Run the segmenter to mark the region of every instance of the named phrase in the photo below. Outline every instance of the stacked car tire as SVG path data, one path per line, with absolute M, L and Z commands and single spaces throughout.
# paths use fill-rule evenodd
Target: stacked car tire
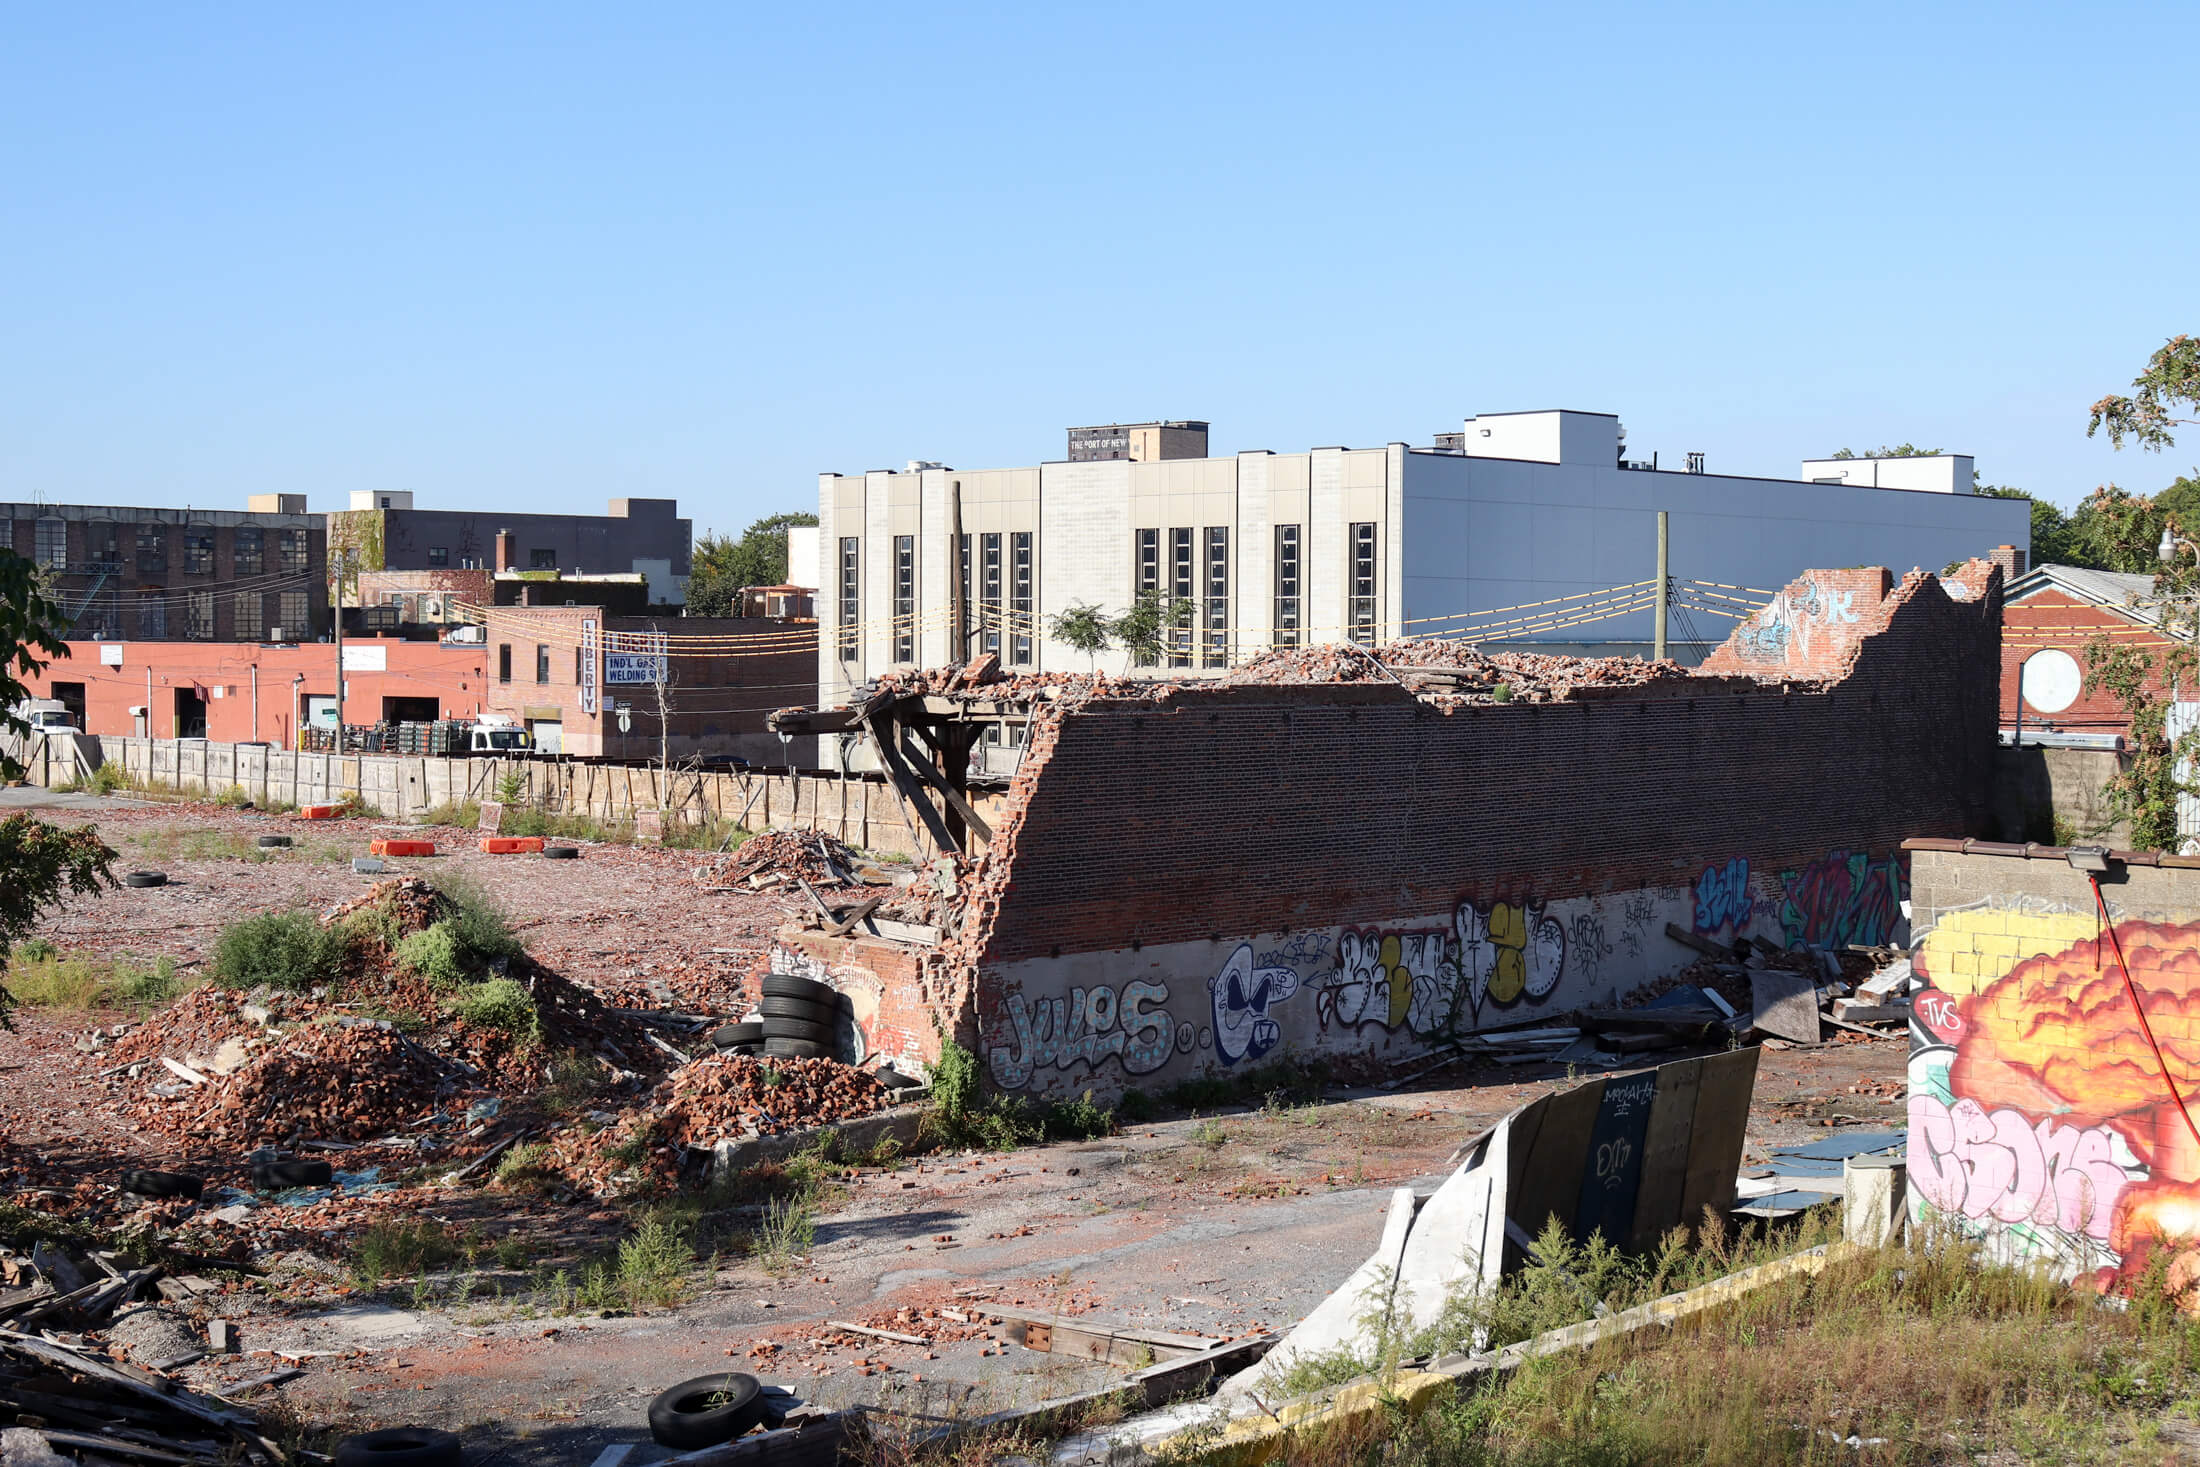
M 839 1032 L 848 1009 L 845 997 L 823 982 L 791 975 L 770 974 L 761 980 L 762 1053 L 775 1057 L 832 1057 L 838 1051 Z

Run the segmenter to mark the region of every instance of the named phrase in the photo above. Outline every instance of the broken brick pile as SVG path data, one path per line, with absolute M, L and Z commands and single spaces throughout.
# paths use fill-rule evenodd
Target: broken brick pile
M 696 875 L 697 883 L 706 887 L 752 884 L 752 878 L 773 877 L 790 884 L 798 879 L 815 886 L 836 885 L 850 880 L 858 858 L 839 839 L 815 831 L 771 830 L 750 837 L 734 852 L 698 868 Z
M 276 1143 L 296 1136 L 343 1141 L 370 1139 L 419 1116 L 426 1106 L 463 1085 L 463 1076 L 402 1034 L 375 1022 L 341 1027 L 307 1025 L 284 1039 L 278 1047 L 237 1074 L 207 1114 L 187 1120 L 195 1136 L 244 1144 Z M 181 1113 L 196 1106 L 169 1106 L 159 1113 L 164 1117 L 182 1119 Z
M 684 1144 L 700 1146 L 749 1134 L 772 1134 L 869 1115 L 888 1106 L 886 1090 L 868 1073 L 826 1058 L 765 1059 L 738 1055 L 712 1055 L 673 1071 L 645 1101 L 644 1108 L 661 1114 L 661 1133 Z

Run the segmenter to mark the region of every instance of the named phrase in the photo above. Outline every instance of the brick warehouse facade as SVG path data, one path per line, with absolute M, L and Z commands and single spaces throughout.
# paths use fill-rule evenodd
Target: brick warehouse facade
M 2189 1106 L 2200 1083 L 2200 858 L 2117 852 L 2100 880 L 2111 926 L 2103 921 L 2093 888 L 2060 848 L 1923 838 L 1908 842 L 1913 874 L 1916 972 L 1930 985 L 1914 995 L 1909 1073 L 1909 1199 L 1913 1222 L 1975 1237 L 1997 1258 L 2045 1260 L 2058 1274 L 2113 1289 L 2145 1277 L 2157 1247 L 2169 1248 L 2172 1286 L 2200 1277 L 2200 1143 Z
M 1919 829 L 1986 830 L 1993 749 L 2000 576 L 1976 561 L 1949 581 L 1915 572 L 1897 585 L 1881 570 L 1812 573 L 1737 631 L 1703 676 L 1618 688 L 1576 687 L 1559 701 L 1436 708 L 1391 683 L 1182 686 L 1145 698 L 1097 699 L 1040 724 L 977 882 L 979 895 L 945 955 L 949 994 L 999 1089 L 1045 1095 L 1159 1086 L 1284 1054 L 1389 1062 L 1424 1052 L 1454 1033 L 1564 1014 L 1678 969 L 1693 957 L 1664 927 L 1817 947 L 1904 940 L 1902 839 Z

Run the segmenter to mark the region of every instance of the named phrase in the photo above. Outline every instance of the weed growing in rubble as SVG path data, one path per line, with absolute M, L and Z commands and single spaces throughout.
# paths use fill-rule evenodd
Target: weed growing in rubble
M 540 1017 L 527 990 L 514 979 L 494 978 L 463 989 L 452 1005 L 463 1020 L 477 1027 L 497 1030 L 518 1038 L 534 1038 L 540 1033 Z
M 548 1166 L 549 1149 L 544 1143 L 532 1142 L 512 1147 L 497 1165 L 493 1176 L 497 1184 L 508 1189 L 524 1191 L 545 1191 L 557 1181 L 556 1175 Z M 499 1257 L 501 1262 L 503 1244 L 499 1243 Z
M 815 1242 L 815 1203 L 807 1192 L 768 1201 L 751 1243 L 754 1255 L 767 1271 L 776 1275 L 790 1271 L 800 1259 L 809 1253 Z
M 1219 1150 L 1229 1140 L 1227 1130 L 1216 1120 L 1211 1118 L 1200 1121 L 1190 1134 L 1193 1144 L 1209 1150 Z
M 470 799 L 456 801 L 446 801 L 431 808 L 419 817 L 419 823 L 431 826 L 451 826 L 468 829 L 478 828 L 481 807 L 478 802 Z
M 1095 1104 L 1089 1090 L 1075 1100 L 1035 1105 L 1019 1097 L 996 1096 L 984 1100 L 979 1062 L 972 1052 L 943 1037 L 940 1059 L 932 1067 L 931 1095 L 935 1108 L 925 1123 L 929 1139 L 944 1146 L 1005 1150 L 1046 1140 L 1089 1139 L 1114 1133 L 1114 1113 Z
M 330 981 L 336 976 L 348 941 L 343 933 L 322 927 L 310 914 L 301 911 L 257 914 L 230 925 L 222 931 L 207 967 L 212 979 L 223 986 L 246 989 L 263 985 L 293 991 L 302 991 Z
M 454 988 L 463 983 L 467 975 L 463 953 L 450 922 L 437 922 L 428 927 L 399 939 L 392 954 L 397 965 L 426 979 L 439 988 Z
M 162 956 L 146 967 L 126 957 L 107 961 L 61 955 L 50 943 L 36 941 L 18 946 L 6 971 L 7 987 L 18 1001 L 31 1006 L 64 1010 L 149 1009 L 171 1001 L 182 991 L 173 957 Z
M 464 955 L 483 964 L 520 957 L 523 948 L 503 911 L 481 886 L 454 869 L 437 875 L 433 883 L 447 905 L 444 921 L 450 925 L 453 941 Z
M 608 1085 L 609 1079 L 604 1062 L 595 1056 L 576 1050 L 567 1050 L 558 1054 L 549 1064 L 549 1078 L 537 1094 L 538 1103 L 546 1114 L 560 1118 L 593 1108 Z
M 693 1250 L 679 1231 L 662 1221 L 647 1221 L 619 1246 L 616 1263 L 616 1280 L 632 1307 L 650 1306 L 667 1307 L 678 1302 L 684 1291 L 686 1273 L 696 1262 Z
M 508 807 L 523 804 L 528 797 L 528 781 L 524 772 L 512 768 L 498 778 L 495 789 L 496 801 Z
M 354 1243 L 352 1270 L 355 1280 L 362 1289 L 376 1289 L 389 1279 L 420 1276 L 455 1258 L 459 1248 L 446 1228 L 425 1222 L 406 1220 L 375 1224 L 362 1232 Z

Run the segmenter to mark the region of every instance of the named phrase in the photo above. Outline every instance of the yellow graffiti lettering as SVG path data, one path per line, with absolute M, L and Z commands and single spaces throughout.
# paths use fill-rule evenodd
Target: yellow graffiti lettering
M 1526 967 L 1524 953 L 1529 935 L 1526 906 L 1500 902 L 1492 905 L 1489 922 L 1490 939 L 1497 950 L 1488 988 L 1490 998 L 1501 1004 L 1510 1004 L 1520 997 L 1526 986 Z

